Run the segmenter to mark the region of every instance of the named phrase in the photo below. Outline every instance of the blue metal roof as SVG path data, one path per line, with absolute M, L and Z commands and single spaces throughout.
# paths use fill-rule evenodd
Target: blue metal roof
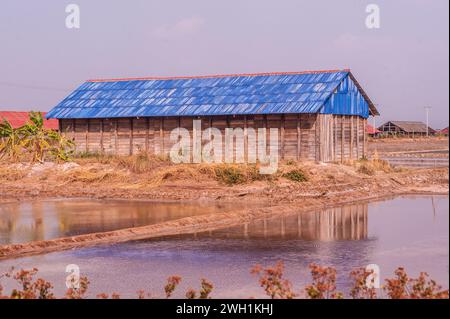
M 87 81 L 63 100 L 47 114 L 47 118 L 69 119 L 84 118 L 107 118 L 130 117 L 163 116 L 198 116 L 221 115 L 315 113 L 323 112 L 325 103 L 349 74 L 348 70 L 341 71 L 330 71 L 289 73 L 216 76 L 178 78 L 156 78 L 134 79 L 104 80 Z

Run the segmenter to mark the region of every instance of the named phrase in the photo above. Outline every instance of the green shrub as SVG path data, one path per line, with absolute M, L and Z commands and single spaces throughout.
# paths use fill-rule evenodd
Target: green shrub
M 243 173 L 238 167 L 229 165 L 222 165 L 217 167 L 216 167 L 214 171 L 217 179 L 220 182 L 222 182 L 228 185 L 242 184 L 242 183 L 246 182 L 247 178 L 246 177 Z
M 304 171 L 300 169 L 295 169 L 281 175 L 283 176 L 283 177 L 296 182 L 304 182 L 308 181 L 308 178 Z

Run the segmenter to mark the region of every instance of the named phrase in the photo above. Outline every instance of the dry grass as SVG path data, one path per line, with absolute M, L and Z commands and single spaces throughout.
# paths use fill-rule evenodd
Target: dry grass
M 127 156 L 120 156 L 97 153 L 79 153 L 75 159 L 75 162 L 81 165 L 86 164 L 108 164 L 116 167 L 120 169 L 125 169 L 130 171 L 130 172 L 139 174 L 143 173 L 147 173 L 152 171 L 159 167 L 164 166 L 170 165 L 168 158 L 161 156 L 152 155 L 145 152 L 139 152 L 138 154 Z
M 28 174 L 28 170 L 24 169 L 20 169 L 6 166 L 7 167 L 2 166 L 4 167 L 0 167 L 0 182 L 1 180 L 12 181 L 16 181 L 22 179 Z
M 209 180 L 218 182 L 221 184 L 230 186 L 251 183 L 257 181 L 267 181 L 272 182 L 282 178 L 295 182 L 305 182 L 310 180 L 310 175 L 305 165 L 296 161 L 290 160 L 281 163 L 277 173 L 270 175 L 259 174 L 259 164 L 173 164 L 169 159 L 142 152 L 138 154 L 130 156 L 118 156 L 95 154 L 80 154 L 76 160 L 79 165 L 96 163 L 107 164 L 120 169 L 125 169 L 134 174 L 145 174 L 146 178 L 139 184 L 147 186 L 157 186 L 168 181 L 176 181 L 183 180 L 196 182 L 200 182 Z
M 357 172 L 367 175 L 374 175 L 378 172 L 390 173 L 394 171 L 394 168 L 386 161 L 379 158 L 377 151 L 375 151 L 371 159 L 364 158 L 357 160 L 350 160 L 344 161 L 344 165 L 350 166 L 355 168 Z
M 63 175 L 62 179 L 67 182 L 71 182 L 94 183 L 108 181 L 125 181 L 128 179 L 126 174 L 120 171 L 114 170 L 104 170 L 100 168 L 93 168 L 95 167 L 87 168 L 83 168 L 79 168 L 73 169 Z
M 149 184 L 158 185 L 165 181 L 186 180 L 190 180 L 195 182 L 199 182 L 207 180 L 214 180 L 222 184 L 229 185 L 229 186 L 234 185 L 248 183 L 259 180 L 268 180 L 272 178 L 271 176 L 263 175 L 259 174 L 259 169 L 257 165 L 233 164 L 177 164 L 179 165 L 162 166 L 150 177 Z
M 165 166 L 159 168 L 150 175 L 148 180 L 147 185 L 157 186 L 161 184 L 166 181 L 185 180 L 194 182 L 198 182 L 204 180 L 204 173 L 198 169 L 198 166 L 192 165 L 182 164 L 177 165 Z
M 147 154 L 143 152 L 132 156 L 117 156 L 92 153 L 80 154 L 74 161 L 81 166 L 64 170 L 48 170 L 39 175 L 40 181 L 57 179 L 66 183 L 107 184 L 112 186 L 126 183 L 128 187 L 135 188 L 157 187 L 169 182 L 199 184 L 213 182 L 228 186 L 250 184 L 257 181 L 275 182 L 282 179 L 286 182 L 303 183 L 312 183 L 335 180 L 336 170 L 343 171 L 338 165 L 323 165 L 319 166 L 313 162 L 299 162 L 291 160 L 280 163 L 277 174 L 265 175 L 259 173 L 260 164 L 174 164 L 166 158 Z M 349 161 L 345 163 L 348 167 L 348 172 L 343 178 L 347 178 L 349 174 L 355 177 L 359 174 L 374 175 L 378 172 L 397 172 L 386 162 L 375 157 L 374 159 L 368 160 Z M 0 179 L 7 181 L 13 181 L 25 178 L 28 172 L 23 170 L 14 169 L 9 166 L 0 166 Z
M 153 155 L 149 155 L 148 153 L 143 152 L 138 154 L 130 156 L 124 157 L 117 157 L 114 163 L 119 167 L 126 169 L 132 172 L 137 174 L 146 173 L 150 172 L 161 166 L 170 164 L 166 158 L 158 156 Z

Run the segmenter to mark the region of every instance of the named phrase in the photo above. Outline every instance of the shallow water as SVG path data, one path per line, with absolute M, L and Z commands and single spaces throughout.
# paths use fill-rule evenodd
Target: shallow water
M 58 238 L 90 233 L 110 231 L 120 229 L 154 224 L 190 216 L 221 212 L 238 208 L 235 204 L 186 203 L 115 200 L 55 200 L 0 204 L 0 245 Z
M 11 260 L 0 261 L 0 271 L 7 271 L 9 267 L 26 268 L 36 267 L 40 269 L 40 276 L 53 282 L 57 292 L 61 293 L 65 290 L 66 264 L 77 264 L 83 274 L 88 276 L 91 282 L 90 295 L 94 296 L 100 292 L 119 292 L 126 297 L 136 297 L 136 290 L 143 289 L 153 292 L 155 296 L 162 296 L 165 278 L 171 275 L 179 275 L 184 277 L 177 296 L 182 297 L 182 292 L 191 287 L 198 289 L 201 278 L 208 278 L 215 286 L 212 297 L 239 298 L 263 296 L 262 289 L 258 286 L 257 279 L 249 273 L 254 264 L 272 265 L 280 259 L 286 264 L 286 278 L 291 279 L 297 291 L 310 282 L 308 268 L 310 263 L 332 266 L 338 270 L 338 288 L 346 291 L 350 284 L 348 274 L 352 269 L 374 263 L 379 265 L 382 278 L 391 277 L 395 268 L 403 265 L 411 276 L 417 276 L 420 271 L 426 271 L 444 287 L 449 287 L 449 209 L 448 196 L 409 196 L 363 205 L 353 205 L 340 208 L 289 216 L 282 219 L 267 220 L 215 232 L 155 240 L 143 241 L 60 252 Z

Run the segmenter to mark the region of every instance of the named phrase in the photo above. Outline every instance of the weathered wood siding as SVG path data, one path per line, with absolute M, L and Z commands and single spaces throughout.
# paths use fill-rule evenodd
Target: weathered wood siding
M 171 131 L 179 127 L 183 128 L 190 132 L 192 139 L 193 127 L 193 119 L 201 120 L 202 133 L 205 129 L 212 127 L 218 129 L 222 135 L 222 150 L 215 150 L 221 161 L 225 161 L 225 149 L 226 145 L 225 136 L 226 129 L 239 129 L 243 131 L 243 141 L 234 137 L 232 143 L 233 154 L 232 161 L 238 160 L 238 154 L 243 154 L 243 161 L 248 161 L 252 153 L 248 151 L 251 146 L 257 147 L 253 154 L 258 154 L 259 128 L 266 128 L 266 153 L 270 153 L 269 144 L 270 127 L 278 129 L 279 151 L 278 155 L 280 160 L 312 160 L 328 162 L 352 159 L 358 159 L 366 155 L 367 149 L 366 126 L 367 120 L 357 116 L 348 116 L 325 114 L 285 114 L 279 115 L 216 116 L 212 117 L 121 118 L 117 119 L 92 119 L 60 120 L 61 131 L 76 142 L 76 152 L 83 152 L 102 153 L 120 155 L 129 155 L 145 152 L 163 156 L 167 156 L 175 142 L 170 140 Z M 209 136 L 202 136 L 202 146 L 209 142 Z M 192 160 L 192 154 L 195 147 L 191 144 L 189 148 Z

